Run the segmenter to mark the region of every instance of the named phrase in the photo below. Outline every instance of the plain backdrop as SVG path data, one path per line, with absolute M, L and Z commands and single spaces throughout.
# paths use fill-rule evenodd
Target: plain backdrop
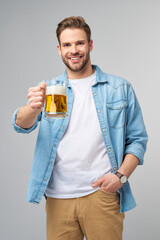
M 160 240 L 159 218 L 160 214 L 159 202 L 160 196 L 160 173 L 159 141 L 160 129 L 159 113 L 160 105 L 160 22 L 160 1 L 156 0 L 83 0 L 79 1 L 71 0 L 66 1 L 62 0 L 0 0 L 0 102 L 1 106 L 0 145 L 0 239 L 5 240 L 15 239 L 20 240 L 46 240 L 45 207 L 44 197 L 39 205 L 27 203 L 25 199 L 38 129 L 28 135 L 17 134 L 13 129 L 11 122 L 13 113 L 16 108 L 26 104 L 28 88 L 45 79 L 50 79 L 64 71 L 64 66 L 57 52 L 57 41 L 55 33 L 58 21 L 70 16 L 83 16 L 92 29 L 92 38 L 94 42 L 94 48 L 91 54 L 92 63 L 100 66 L 103 71 L 120 76 L 131 82 L 140 103 L 149 137 L 149 141 L 144 165 L 137 168 L 130 179 L 132 188 L 137 204 L 136 208 L 126 213 L 124 225 L 124 240 Z

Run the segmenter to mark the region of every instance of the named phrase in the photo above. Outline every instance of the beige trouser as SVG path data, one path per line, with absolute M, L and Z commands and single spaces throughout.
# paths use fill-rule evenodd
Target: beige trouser
M 117 193 L 108 193 L 100 189 L 92 194 L 82 197 L 70 199 L 65 199 L 47 198 L 46 203 L 47 232 L 47 240 L 82 240 L 85 236 L 87 240 L 122 240 L 124 213 L 120 213 L 119 196 Z

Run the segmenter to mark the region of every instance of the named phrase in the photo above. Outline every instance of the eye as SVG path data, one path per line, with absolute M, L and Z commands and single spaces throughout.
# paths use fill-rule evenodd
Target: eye
M 78 45 L 84 45 L 84 42 L 80 42 L 82 41 L 78 42 Z
M 63 47 L 69 47 L 71 45 L 68 43 L 64 44 L 63 43 Z

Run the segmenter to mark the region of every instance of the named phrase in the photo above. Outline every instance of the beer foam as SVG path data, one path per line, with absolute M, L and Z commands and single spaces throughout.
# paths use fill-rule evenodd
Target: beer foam
M 66 91 L 65 86 L 60 86 L 56 85 L 58 86 L 48 86 L 46 89 L 46 95 L 51 95 L 55 94 L 60 95 L 66 95 Z

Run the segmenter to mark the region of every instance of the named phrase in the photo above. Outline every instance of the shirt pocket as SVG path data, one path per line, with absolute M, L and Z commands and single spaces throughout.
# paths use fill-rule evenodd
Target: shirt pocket
M 47 118 L 44 116 L 42 116 L 43 120 L 48 122 L 52 124 L 55 124 L 55 120 L 57 119 L 51 118 Z
M 107 104 L 108 119 L 109 121 L 110 126 L 114 128 L 122 128 L 124 126 L 125 122 L 125 118 L 127 106 L 127 101 L 125 100 L 119 100 L 119 101 L 108 103 Z
M 44 111 L 42 111 L 42 120 L 43 118 L 44 122 L 48 122 L 52 124 L 55 124 L 56 119 L 54 118 L 48 118 L 44 116 Z

